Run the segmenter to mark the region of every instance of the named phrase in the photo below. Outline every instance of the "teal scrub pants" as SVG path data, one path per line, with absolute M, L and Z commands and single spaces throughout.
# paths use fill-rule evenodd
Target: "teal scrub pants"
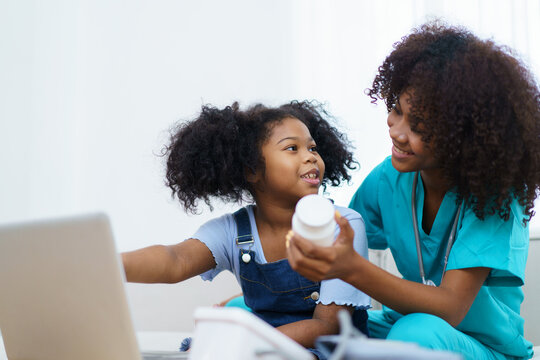
M 377 310 L 370 310 L 368 313 L 368 326 L 371 337 L 391 340 L 395 340 L 416 343 L 423 347 L 436 350 L 452 351 L 461 354 L 465 360 L 500 360 L 507 359 L 504 355 L 493 350 L 487 347 L 474 338 L 456 329 L 442 319 L 433 315 L 421 313 L 415 313 L 403 316 L 391 310 L 387 311 Z
M 241 308 L 247 311 L 252 312 L 251 308 L 250 308 L 246 305 L 244 300 L 244 296 L 239 296 L 232 299 L 225 304 L 225 307 L 236 307 Z

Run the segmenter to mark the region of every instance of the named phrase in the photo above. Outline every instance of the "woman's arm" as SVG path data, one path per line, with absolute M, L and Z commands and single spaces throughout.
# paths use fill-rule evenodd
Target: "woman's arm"
M 421 312 L 435 315 L 443 319 L 453 326 L 457 326 L 464 318 L 482 285 L 489 274 L 490 268 L 473 268 L 447 271 L 439 287 L 433 287 L 399 278 L 378 267 L 362 257 L 352 250 L 352 241 L 354 233 L 347 220 L 337 215 L 336 219 L 341 229 L 340 234 L 332 247 L 319 247 L 297 235 L 293 236 L 290 240 L 288 250 L 288 257 L 292 268 L 304 276 L 315 281 L 332 278 L 339 278 L 349 283 L 378 301 L 398 312 L 404 314 Z
M 189 239 L 175 245 L 163 246 L 165 245 L 156 245 L 129 252 L 122 253 L 121 255 L 127 281 L 131 282 L 148 283 L 176 283 L 200 274 L 215 267 L 216 263 L 211 252 L 205 244 L 196 239 Z
M 280 326 L 277 329 L 303 346 L 309 348 L 314 348 L 316 338 L 323 335 L 331 335 L 339 333 L 339 324 L 337 314 L 340 309 L 345 309 L 352 313 L 354 308 L 347 306 L 340 306 L 333 303 L 328 305 L 318 304 L 315 309 L 312 319 L 308 319 L 295 322 Z

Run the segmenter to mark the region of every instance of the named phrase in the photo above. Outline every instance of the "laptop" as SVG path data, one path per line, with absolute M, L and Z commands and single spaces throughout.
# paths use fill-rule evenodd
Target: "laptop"
M 131 319 L 124 288 L 124 273 L 114 243 L 109 221 L 106 215 L 97 214 L 70 218 L 0 226 L 0 329 L 8 359 L 71 360 L 93 360 L 188 359 L 187 354 L 178 352 L 158 352 L 140 353 Z

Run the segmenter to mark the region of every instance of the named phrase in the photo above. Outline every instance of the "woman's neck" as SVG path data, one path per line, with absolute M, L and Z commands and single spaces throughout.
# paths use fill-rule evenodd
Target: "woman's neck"
M 423 170 L 420 172 L 422 177 L 422 182 L 424 189 L 424 199 L 423 210 L 422 227 L 426 235 L 430 233 L 437 214 L 445 195 L 449 188 L 447 181 L 444 178 L 440 169 L 432 169 L 430 170 Z
M 420 171 L 421 176 L 425 194 L 429 193 L 430 194 L 439 197 L 443 198 L 449 188 L 448 183 L 443 174 L 441 169 L 431 169 L 429 170 L 424 170 Z

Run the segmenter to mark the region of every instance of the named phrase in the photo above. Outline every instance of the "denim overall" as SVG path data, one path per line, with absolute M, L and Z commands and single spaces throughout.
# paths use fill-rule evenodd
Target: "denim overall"
M 294 322 L 307 319 L 312 319 L 317 300 L 319 299 L 320 283 L 311 281 L 299 274 L 290 267 L 287 259 L 282 259 L 272 263 L 260 264 L 255 261 L 255 251 L 240 249 L 239 254 L 240 260 L 239 265 L 240 284 L 243 292 L 246 305 L 259 317 L 275 327 Z M 238 230 L 237 245 L 245 245 L 254 243 L 248 212 L 243 208 L 233 214 Z M 353 318 L 361 321 L 362 331 L 367 332 L 366 326 L 367 314 L 365 310 L 354 312 L 359 314 Z M 308 349 L 322 360 L 326 359 L 317 349 Z

